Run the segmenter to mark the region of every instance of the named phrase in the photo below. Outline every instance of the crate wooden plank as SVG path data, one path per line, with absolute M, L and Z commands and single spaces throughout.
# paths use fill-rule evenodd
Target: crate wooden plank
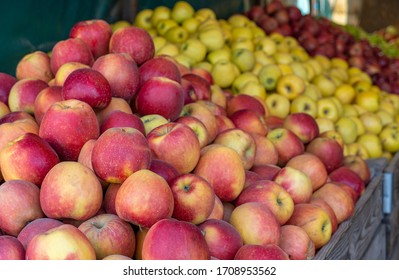
M 397 243 L 399 239 L 399 173 L 399 153 L 396 153 L 389 163 L 387 167 L 385 168 L 384 173 L 386 179 L 384 183 L 384 211 L 385 215 L 384 220 L 385 225 L 386 223 L 387 238 L 386 236 L 387 259 L 392 259 L 392 254 L 396 253 L 393 249 Z
M 385 224 L 381 223 L 377 229 L 377 231 L 362 258 L 364 260 L 382 260 L 386 259 L 386 229 Z
M 399 260 L 399 239 L 397 239 L 395 243 L 391 249 L 392 249 L 391 252 L 392 252 L 388 259 L 393 260 Z
M 350 259 L 359 260 L 363 256 L 372 240 L 374 232 L 376 232 L 377 228 L 383 221 L 383 209 L 382 202 L 383 192 L 382 188 L 383 184 L 383 174 L 376 172 L 367 186 L 365 192 L 359 199 L 356 205 L 354 214 L 351 220 L 349 250 Z
M 316 260 L 345 260 L 349 258 L 349 236 L 350 220 L 342 222 L 332 236 L 329 242 L 321 248 L 317 252 L 313 259 Z

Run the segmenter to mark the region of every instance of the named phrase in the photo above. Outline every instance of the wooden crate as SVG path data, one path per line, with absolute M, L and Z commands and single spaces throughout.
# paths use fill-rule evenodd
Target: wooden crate
M 387 259 L 399 259 L 399 252 L 394 251 L 395 245 L 399 243 L 399 153 L 396 153 L 387 166 L 384 171 L 384 222 L 386 226 L 386 247 Z M 395 252 L 398 256 L 394 257 Z
M 321 248 L 317 252 L 313 259 L 316 260 L 344 260 L 349 259 L 349 236 L 351 223 L 350 219 L 346 221 L 342 222 L 332 236 L 329 242 Z
M 385 260 L 386 258 L 386 229 L 385 224 L 381 223 L 377 229 L 377 232 L 375 233 L 373 238 L 366 251 L 362 257 L 361 259 L 364 260 Z
M 357 260 L 361 259 L 366 252 L 373 239 L 374 235 L 378 228 L 382 223 L 384 218 L 383 211 L 383 172 L 388 164 L 387 158 L 378 158 L 368 162 L 372 175 L 370 182 L 367 185 L 366 190 L 362 196 L 359 199 L 355 207 L 355 212 L 351 219 L 349 247 L 349 258 Z M 380 246 L 386 246 L 384 244 Z

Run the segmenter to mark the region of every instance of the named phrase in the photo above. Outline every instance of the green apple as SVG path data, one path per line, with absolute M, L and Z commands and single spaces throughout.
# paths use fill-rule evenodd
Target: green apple
M 263 50 L 255 50 L 254 54 L 256 62 L 261 64 L 262 65 L 274 64 L 276 63 L 275 59 L 271 56 L 266 54 Z
M 198 35 L 199 40 L 203 43 L 204 43 L 207 48 L 208 51 L 213 51 L 219 49 L 220 49 L 224 46 L 225 42 L 225 40 L 221 28 L 211 27 L 210 28 L 206 28 L 200 31 Z
M 264 86 L 267 92 L 271 92 L 275 90 L 276 88 L 277 82 L 282 75 L 281 71 L 278 65 L 276 64 L 268 64 L 270 65 L 266 65 L 261 68 L 258 75 L 260 83 Z
M 316 101 L 318 113 L 317 111 L 317 117 L 320 118 L 325 118 L 329 119 L 334 123 L 338 120 L 339 116 L 339 112 L 337 107 L 335 103 L 330 98 L 324 97 Z
M 336 121 L 335 126 L 335 128 L 341 135 L 345 144 L 349 144 L 355 142 L 358 136 L 357 127 L 356 123 L 349 117 L 341 117 Z
M 290 100 L 286 97 L 282 95 L 276 93 L 272 93 L 272 94 L 266 96 L 266 100 L 265 101 L 267 106 L 269 110 L 270 115 L 276 116 L 284 119 L 289 113 L 290 111 Z
M 167 119 L 160 115 L 156 114 L 148 114 L 150 115 L 145 115 L 140 118 L 144 125 L 146 135 L 152 130 L 157 127 L 161 125 L 165 124 L 169 122 Z
M 233 82 L 231 88 L 233 93 L 235 94 L 240 93 L 246 84 L 250 82 L 258 83 L 259 85 L 259 80 L 257 75 L 256 75 L 251 72 L 243 72 L 238 75 Z
M 195 11 L 191 4 L 185 1 L 177 1 L 172 8 L 171 13 L 171 18 L 172 18 L 177 22 L 180 24 L 181 23 L 185 20 L 189 18 L 193 18 Z
M 184 42 L 188 39 L 189 35 L 188 31 L 184 28 L 180 26 L 174 26 L 176 27 L 171 27 L 164 35 L 167 40 L 172 43 L 176 44 L 180 44 Z
M 222 88 L 229 88 L 240 73 L 239 69 L 237 67 L 233 62 L 225 60 L 219 60 L 212 66 L 211 73 L 212 76 L 215 84 L 219 85 Z
M 153 10 L 151 9 L 144 9 L 140 11 L 139 11 L 135 17 L 134 24 L 136 26 L 147 30 L 153 27 L 151 20 L 153 14 Z
M 197 30 L 199 25 L 200 25 L 200 21 L 197 18 L 193 17 L 192 18 L 188 18 L 184 20 L 181 24 L 181 26 L 185 28 L 190 34 L 195 34 Z
M 196 64 L 197 63 L 198 63 L 204 60 L 205 60 L 207 53 L 207 47 L 199 40 L 195 38 L 188 38 L 186 41 L 181 44 L 180 49 L 180 53 L 184 54 L 192 58 Z
M 231 60 L 238 68 L 241 72 L 248 72 L 252 70 L 255 64 L 255 57 L 253 52 L 247 49 L 233 49 L 231 55 Z
M 305 89 L 305 84 L 304 80 L 294 74 L 288 74 L 280 77 L 277 82 L 276 89 L 277 93 L 286 97 L 290 100 L 292 100 L 302 94 Z
M 323 97 L 333 96 L 335 92 L 336 88 L 336 84 L 334 82 L 331 78 L 331 77 L 324 73 L 317 75 L 313 78 L 311 82 L 319 88 L 321 92 Z
M 151 18 L 151 23 L 152 27 L 156 27 L 159 20 L 160 21 L 162 19 L 169 19 L 171 14 L 171 12 L 170 8 L 160 5 L 162 6 L 157 6 L 157 7 L 153 9 L 153 12 Z
M 301 112 L 306 113 L 310 115 L 315 118 L 316 118 L 317 114 L 317 106 L 316 101 L 311 98 L 311 97 L 304 95 L 300 95 L 291 101 L 290 109 L 290 113 L 297 113 Z
M 384 150 L 393 153 L 395 153 L 399 151 L 399 129 L 397 125 L 389 125 L 385 127 L 384 127 L 380 133 L 379 136 L 382 146 Z
M 308 81 L 308 76 L 306 68 L 304 67 L 302 63 L 293 61 L 295 62 L 290 63 L 289 65 L 292 70 L 292 72 L 303 80 L 306 81 Z
M 260 50 L 264 52 L 266 55 L 271 56 L 275 53 L 276 53 L 277 47 L 275 41 L 273 40 L 269 37 L 264 37 L 258 40 L 257 39 L 255 46 L 256 50 Z
M 230 61 L 231 59 L 231 52 L 230 48 L 226 45 L 225 46 L 219 49 L 212 51 L 208 52 L 206 59 L 208 61 L 212 64 L 214 64 L 218 61 L 221 60 L 225 60 Z
M 167 33 L 167 31 L 174 27 L 178 26 L 178 23 L 174 20 L 169 18 L 167 19 L 160 19 L 157 23 L 155 27 L 158 34 L 158 35 L 163 36 Z

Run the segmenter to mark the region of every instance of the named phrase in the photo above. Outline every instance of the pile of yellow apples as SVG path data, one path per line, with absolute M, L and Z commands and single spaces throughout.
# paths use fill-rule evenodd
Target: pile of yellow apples
M 218 19 L 214 11 L 208 8 L 194 9 L 188 2 L 178 1 L 173 7 L 159 6 L 153 9 L 143 9 L 137 15 L 132 25 L 146 29 L 151 35 L 154 42 L 156 55 L 169 55 L 188 69 L 204 69 L 212 75 L 212 87 L 222 91 L 229 96 L 244 93 L 256 97 L 267 105 L 270 125 L 276 124 L 290 114 L 296 112 L 306 112 L 316 119 L 320 132 L 343 143 L 345 155 L 358 155 L 365 159 L 383 157 L 390 159 L 399 149 L 399 96 L 382 90 L 373 84 L 369 75 L 358 68 L 350 66 L 347 61 L 340 58 L 328 58 L 322 55 L 310 56 L 294 37 L 273 33 L 267 35 L 262 28 L 243 14 L 234 14 L 226 19 Z M 113 30 L 129 24 L 121 21 L 113 24 Z

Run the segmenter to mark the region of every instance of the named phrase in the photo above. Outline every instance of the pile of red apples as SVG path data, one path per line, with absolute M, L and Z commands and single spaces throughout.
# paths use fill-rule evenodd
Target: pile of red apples
M 347 60 L 350 65 L 359 68 L 369 74 L 375 84 L 385 91 L 392 93 L 399 94 L 399 79 L 398 75 L 399 65 L 399 58 L 391 58 L 387 56 L 377 47 L 371 45 L 369 41 L 365 39 L 357 40 L 348 32 L 342 27 L 323 17 L 316 17 L 309 14 L 303 15 L 297 6 L 286 6 L 279 0 L 274 0 L 263 6 L 258 5 L 252 7 L 246 14 L 250 19 L 254 21 L 268 34 L 275 32 L 279 33 L 285 36 L 294 36 L 309 54 L 313 56 L 318 54 L 323 55 L 329 58 L 338 57 Z
M 214 85 L 210 74 L 206 70 L 194 72 L 166 56 L 155 57 L 153 41 L 147 32 L 135 26 L 124 27 L 112 32 L 109 24 L 101 19 L 76 23 L 70 31 L 70 37 L 55 44 L 50 54 L 38 51 L 23 57 L 18 64 L 15 77 L 2 72 L 0 79 L 0 110 L 0 259 L 230 259 L 312 259 L 320 248 L 326 245 L 341 223 L 353 216 L 356 202 L 363 193 L 370 179 L 370 171 L 365 161 L 356 156 L 344 157 L 342 142 L 320 135 L 317 124 L 311 116 L 303 113 L 295 113 L 278 122 L 269 117 L 267 106 L 257 98 L 243 94 L 234 95 Z

